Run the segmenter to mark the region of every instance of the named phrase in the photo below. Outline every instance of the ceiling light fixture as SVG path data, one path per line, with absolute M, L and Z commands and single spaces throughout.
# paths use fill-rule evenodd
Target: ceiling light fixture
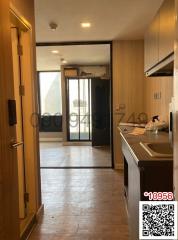
M 51 52 L 54 54 L 58 54 L 60 52 L 57 50 L 52 50 Z
M 50 29 L 53 31 L 55 31 L 57 29 L 58 25 L 54 22 L 50 22 L 49 25 Z
M 61 58 L 61 62 L 64 64 L 68 63 L 67 62 L 64 58 Z
M 81 25 L 83 28 L 87 28 L 91 27 L 91 23 L 89 22 L 82 22 Z

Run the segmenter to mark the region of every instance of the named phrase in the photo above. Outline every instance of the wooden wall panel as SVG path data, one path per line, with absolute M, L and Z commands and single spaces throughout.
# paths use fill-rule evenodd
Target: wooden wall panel
M 144 88 L 144 110 L 147 114 L 149 118 L 149 119 L 154 115 L 159 115 L 163 118 L 162 119 L 168 122 L 169 102 L 170 104 L 173 93 L 173 77 L 151 77 L 147 78 L 145 77 L 144 83 L 145 81 Z M 161 93 L 161 99 L 154 99 L 154 93 Z
M 135 41 L 114 41 L 113 44 L 113 136 L 115 167 L 118 168 L 122 167 L 123 162 L 122 157 L 120 143 L 120 137 L 119 132 L 117 129 L 121 116 L 117 113 L 124 112 L 125 115 L 121 122 L 127 122 L 130 115 L 134 113 L 137 118 L 139 113 L 143 112 L 144 108 L 143 99 L 144 71 L 144 45 L 142 40 L 137 40 Z M 125 110 L 121 111 L 119 110 L 120 104 L 125 106 Z
M 0 107 L 1 111 L 0 120 L 0 239 L 5 240 L 15 240 L 19 239 L 18 205 L 17 170 L 17 164 L 16 151 L 9 149 L 10 139 L 15 136 L 15 127 L 9 126 L 8 121 L 8 109 L 7 107 L 8 99 L 14 99 L 13 88 L 12 59 L 11 50 L 11 44 L 9 10 L 9 2 L 4 0 L 0 2 Z
M 154 115 L 159 115 L 166 121 L 168 121 L 169 102 L 171 102 L 173 83 L 173 77 L 152 77 L 146 78 L 143 73 L 144 71 L 143 60 L 144 58 L 143 41 L 114 41 L 113 44 L 113 126 L 114 148 L 114 155 L 116 168 L 122 167 L 122 157 L 120 145 L 120 136 L 117 128 L 121 115 L 117 114 L 124 111 L 125 115 L 121 122 L 127 122 L 129 117 L 133 113 L 135 113 L 135 121 L 139 113 L 143 112 L 147 114 L 149 119 Z M 154 93 L 161 93 L 161 99 L 154 99 Z M 125 110 L 121 111 L 119 109 L 120 104 L 125 104 Z

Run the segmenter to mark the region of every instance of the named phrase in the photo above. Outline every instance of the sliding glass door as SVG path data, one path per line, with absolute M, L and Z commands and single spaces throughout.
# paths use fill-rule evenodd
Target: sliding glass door
M 68 106 L 67 105 L 68 122 L 68 140 L 71 141 L 91 141 L 91 79 L 84 79 L 70 78 L 68 79 L 67 80 L 67 100 Z

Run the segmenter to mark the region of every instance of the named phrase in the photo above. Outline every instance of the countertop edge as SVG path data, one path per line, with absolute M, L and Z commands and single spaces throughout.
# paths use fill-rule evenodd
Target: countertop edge
M 141 148 L 141 146 L 139 146 L 140 142 L 139 140 L 134 143 L 129 143 L 127 136 L 128 132 L 124 132 L 121 130 L 123 129 L 118 127 L 118 130 L 120 134 L 121 138 L 125 143 L 132 156 L 133 156 L 138 167 L 142 167 L 150 165 L 171 164 L 169 163 L 173 164 L 173 159 L 165 158 L 151 158 L 150 156 L 146 157 L 148 153 L 144 152 L 146 150 L 142 149 Z M 137 138 L 137 136 L 134 137 Z M 137 151 L 138 149 L 139 149 L 139 151 Z M 140 151 L 140 148 L 142 150 Z

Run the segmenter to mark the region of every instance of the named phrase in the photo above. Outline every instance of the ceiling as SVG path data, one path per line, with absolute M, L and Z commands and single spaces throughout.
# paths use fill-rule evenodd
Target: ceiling
M 35 0 L 36 34 L 36 42 L 65 42 L 88 41 L 115 40 L 114 39 L 126 40 L 131 39 L 142 39 L 144 35 L 145 30 L 162 3 L 164 0 L 92 0 L 88 1 L 84 0 Z M 67 59 L 67 64 L 72 64 L 93 65 L 109 63 L 110 57 L 110 52 L 109 45 L 84 45 L 44 47 L 37 47 L 37 70 L 56 70 L 60 69 L 61 62 L 61 58 Z M 80 23 L 83 22 L 91 22 L 91 27 L 87 29 L 81 28 Z M 50 21 L 58 24 L 56 31 L 52 31 L 49 26 Z M 58 50 L 59 54 L 52 54 L 50 50 Z
M 67 64 L 71 65 L 75 64 L 84 65 L 98 65 L 109 64 L 110 60 L 110 45 L 108 44 L 100 44 L 98 45 L 84 45 L 62 46 L 58 46 L 48 47 L 46 46 L 42 47 L 38 47 L 36 48 L 37 60 L 37 69 L 38 71 L 47 70 L 60 70 L 61 61 L 61 57 L 67 60 Z M 58 54 L 54 54 L 50 51 L 57 50 L 60 52 Z
M 121 40 L 134 39 L 142 39 L 147 26 L 153 17 L 163 1 L 164 0 L 87 0 L 35 0 L 36 22 L 36 36 L 37 42 L 53 42 L 76 41 L 108 40 L 121 39 Z M 49 27 L 50 21 L 58 23 L 58 27 L 56 31 L 52 31 Z M 80 27 L 80 22 L 91 22 L 91 28 L 85 29 Z

